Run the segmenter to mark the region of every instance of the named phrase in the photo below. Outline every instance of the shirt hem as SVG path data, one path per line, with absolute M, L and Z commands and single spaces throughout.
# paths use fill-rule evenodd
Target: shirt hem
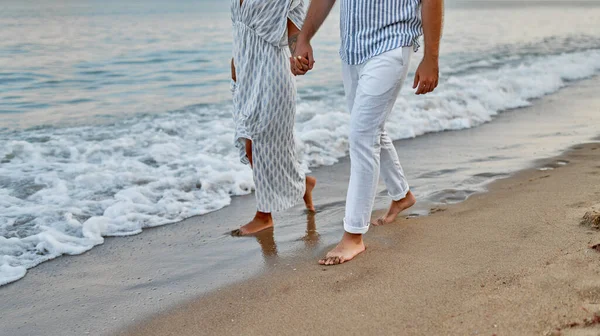
M 339 53 L 341 60 L 345 63 L 349 65 L 358 65 L 362 64 L 375 57 L 384 53 L 398 48 L 409 47 L 414 47 L 414 51 L 416 52 L 420 46 L 418 39 L 421 36 L 417 36 L 407 41 L 406 40 L 402 40 L 397 43 L 392 45 L 376 51 L 368 56 L 361 58 L 357 58 L 356 60 L 350 61 L 350 57 L 347 56 L 347 52 L 340 50 Z

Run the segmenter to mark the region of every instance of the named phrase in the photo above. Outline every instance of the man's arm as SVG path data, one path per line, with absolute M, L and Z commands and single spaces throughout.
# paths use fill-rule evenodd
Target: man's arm
M 443 21 L 443 0 L 422 0 L 422 18 L 425 46 L 424 57 L 416 72 L 413 88 L 418 88 L 415 94 L 425 94 L 433 91 L 438 86 L 439 68 L 439 50 Z
M 335 3 L 335 0 L 311 0 L 303 26 L 303 27 L 298 37 L 295 53 L 292 53 L 292 72 L 295 74 L 302 75 L 313 68 L 314 62 L 313 52 L 310 41 L 327 17 Z M 305 59 L 303 60 L 298 58 L 298 56 Z

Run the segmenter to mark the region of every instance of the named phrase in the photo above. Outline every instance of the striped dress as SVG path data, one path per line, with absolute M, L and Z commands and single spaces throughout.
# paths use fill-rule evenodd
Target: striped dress
M 253 173 L 258 211 L 268 213 L 279 211 L 289 208 L 301 201 L 305 191 L 305 176 L 298 161 L 294 132 L 296 97 L 295 77 L 291 73 L 289 60 L 290 54 L 287 41 L 287 24 L 288 18 L 300 29 L 304 16 L 303 0 L 243 0 L 231 0 L 231 16 L 233 24 L 233 52 L 237 82 L 232 82 L 233 104 L 233 117 L 235 124 L 235 145 L 238 147 L 242 163 L 249 163 L 245 150 L 245 139 L 252 140 Z
M 407 46 L 414 46 L 415 50 L 419 47 L 418 38 L 423 34 L 421 19 L 421 0 L 342 0 L 340 10 L 341 43 L 340 52 L 341 59 L 346 63 L 352 65 L 362 64 L 372 57 L 397 48 Z

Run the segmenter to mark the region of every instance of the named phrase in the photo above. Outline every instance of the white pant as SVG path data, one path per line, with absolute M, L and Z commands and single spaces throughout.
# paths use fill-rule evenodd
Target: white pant
M 407 74 L 410 57 L 413 51 L 412 47 L 404 47 L 392 50 L 374 57 L 359 65 L 343 64 L 343 81 L 349 110 L 351 114 L 349 142 L 351 165 L 351 175 L 347 194 L 344 227 L 345 231 L 356 234 L 363 234 L 368 231 L 380 170 L 390 196 L 394 200 L 401 200 L 410 190 L 393 143 L 385 131 L 385 122 L 393 107 Z

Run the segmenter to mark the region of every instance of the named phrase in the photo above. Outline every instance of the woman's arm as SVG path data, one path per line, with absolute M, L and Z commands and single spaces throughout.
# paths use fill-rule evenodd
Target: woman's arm
M 296 47 L 298 35 L 300 34 L 300 29 L 289 19 L 287 20 L 288 40 L 288 44 L 291 54 L 294 55 Z
M 232 58 L 230 63 L 231 65 L 231 77 L 233 81 L 236 81 L 236 72 L 234 63 L 234 59 Z

